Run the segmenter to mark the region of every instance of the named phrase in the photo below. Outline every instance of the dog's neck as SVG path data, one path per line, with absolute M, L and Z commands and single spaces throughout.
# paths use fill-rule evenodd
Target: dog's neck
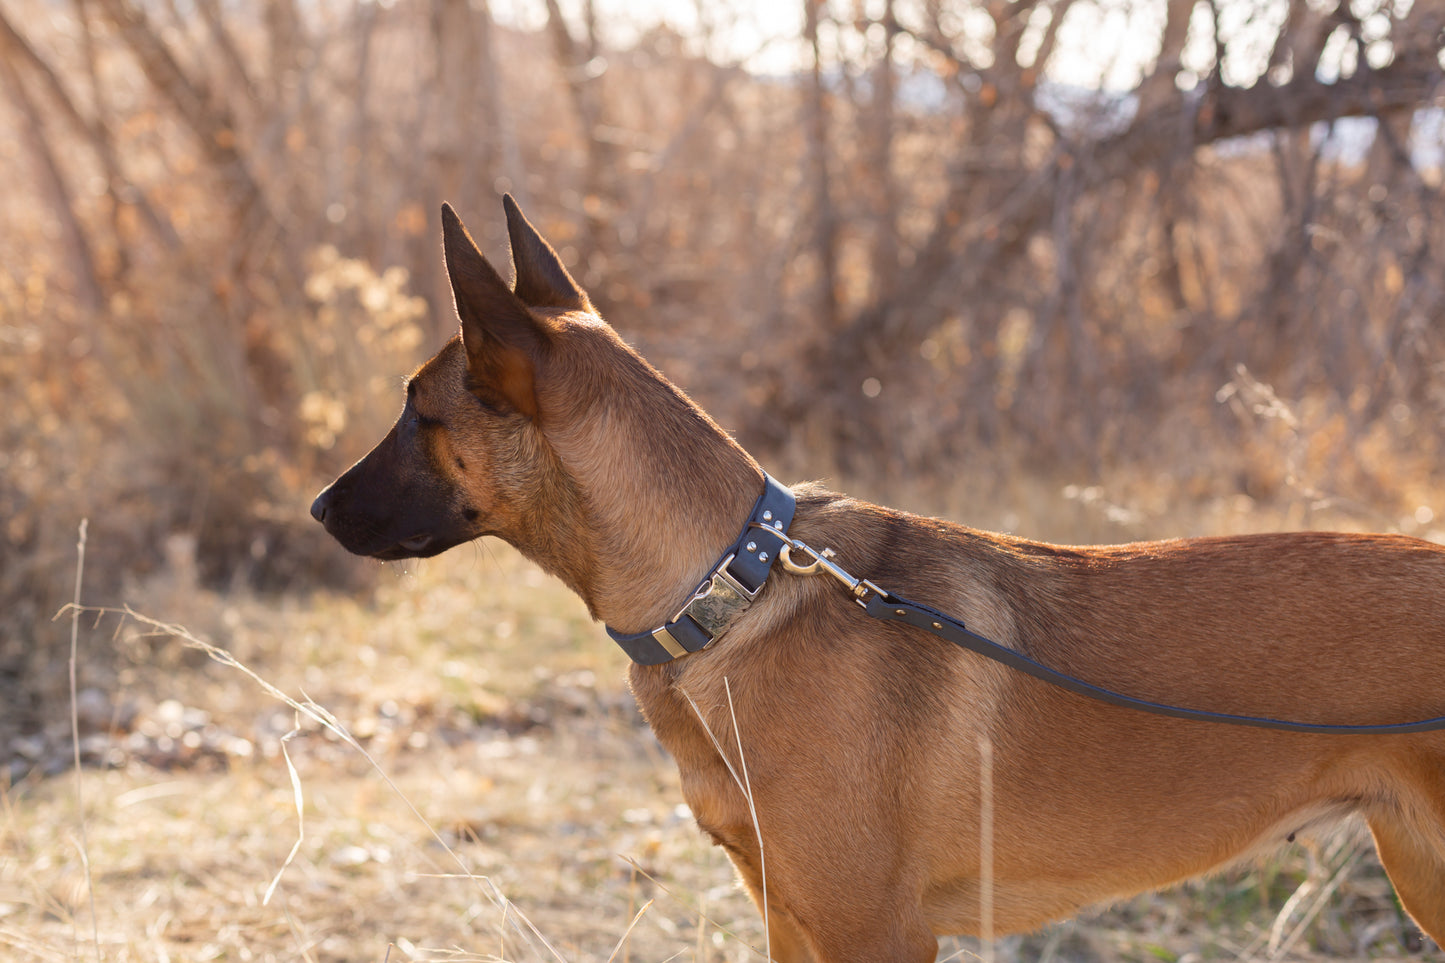
M 622 632 L 647 631 L 671 619 L 741 531 L 763 487 L 763 472 L 755 461 L 680 391 L 638 359 L 638 365 L 610 372 L 620 383 L 606 394 L 611 403 L 586 410 L 546 429 L 548 440 L 580 503 L 570 532 L 551 527 L 553 544 L 546 552 L 558 565 L 538 557 L 584 599 L 593 617 Z
M 679 483 L 664 485 L 645 501 L 620 506 L 611 514 L 616 523 L 603 542 L 606 546 L 598 570 L 595 597 L 588 601 L 598 619 L 614 629 L 628 633 L 649 630 L 674 618 L 697 586 L 717 564 L 722 553 L 736 542 L 764 485 L 762 471 L 754 466 L 739 466 L 752 469 L 738 472 L 725 492 L 718 489 L 715 479 L 706 485 Z

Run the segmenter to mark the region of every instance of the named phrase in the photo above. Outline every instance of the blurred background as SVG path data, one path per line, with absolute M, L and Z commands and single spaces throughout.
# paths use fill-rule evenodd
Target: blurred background
M 1283 527 L 1343 527 L 1437 535 L 1445 409 L 1445 208 L 1440 187 L 1445 145 L 1445 4 L 1438 0 L 465 0 L 0 0 L 0 740 L 13 748 L 63 714 L 68 631 L 50 620 L 74 590 L 76 525 L 89 518 L 86 600 L 113 604 L 166 576 L 196 599 L 293 599 L 317 589 L 368 599 L 383 568 L 349 560 L 306 516 L 313 493 L 371 445 L 399 408 L 401 378 L 455 330 L 439 246 L 439 203 L 451 201 L 498 266 L 508 263 L 499 193 L 513 193 L 614 326 L 783 479 L 819 477 L 870 497 L 1032 537 L 1088 542 Z M 83 666 L 81 683 L 111 692 L 131 651 L 102 645 Z

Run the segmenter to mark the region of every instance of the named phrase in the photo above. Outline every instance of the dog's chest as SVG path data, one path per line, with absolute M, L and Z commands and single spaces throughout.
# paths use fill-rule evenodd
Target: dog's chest
M 634 665 L 630 680 L 634 698 L 657 739 L 678 766 L 684 798 L 701 828 L 717 839 L 726 835 L 730 827 L 749 825 L 746 805 L 724 756 L 731 734 L 725 727 L 710 734 L 700 715 L 705 709 L 692 703 L 675 682 L 674 673 Z

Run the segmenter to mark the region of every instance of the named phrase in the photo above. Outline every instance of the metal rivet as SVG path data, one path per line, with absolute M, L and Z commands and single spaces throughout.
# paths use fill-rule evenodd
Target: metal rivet
M 764 521 L 771 521 L 773 517 L 773 513 L 769 510 L 765 510 L 762 517 Z
M 932 625 L 933 629 L 938 630 L 936 629 L 941 629 L 942 625 L 938 622 L 933 622 Z
M 758 556 L 759 562 L 767 562 L 769 557 L 767 552 L 761 552 Z
M 781 520 L 777 521 L 774 521 L 773 525 L 775 529 L 781 531 L 783 526 Z
M 757 550 L 757 546 L 756 542 L 751 541 L 746 544 L 746 551 L 750 553 Z
M 895 609 L 895 613 L 900 616 L 906 615 L 906 610 L 902 609 Z

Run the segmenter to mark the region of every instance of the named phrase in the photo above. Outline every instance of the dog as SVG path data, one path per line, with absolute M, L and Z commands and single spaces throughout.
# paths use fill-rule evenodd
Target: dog
M 443 207 L 443 244 L 461 331 L 407 380 L 404 411 L 378 445 L 317 497 L 310 511 L 348 551 L 380 559 L 424 558 L 485 535 L 503 539 L 567 584 L 634 658 L 629 684 L 645 717 L 680 769 L 682 792 L 701 829 L 726 850 L 766 921 L 770 957 L 783 963 L 934 960 L 938 935 L 1026 932 L 1085 908 L 1184 880 L 1291 841 L 1297 833 L 1354 812 L 1363 815 L 1402 905 L 1425 933 L 1445 944 L 1445 732 L 1321 735 L 1162 717 L 1087 699 L 956 646 L 912 625 L 874 620 L 852 603 L 883 589 L 963 620 L 973 631 L 1053 669 L 1134 697 L 1217 712 L 1369 727 L 1439 715 L 1445 705 L 1445 548 L 1404 536 L 1307 533 L 1189 539 L 1102 547 L 1060 547 L 859 502 L 811 484 L 785 489 L 701 409 L 620 339 L 509 196 L 504 200 L 515 280 L 509 285 L 482 255 L 451 208 Z

